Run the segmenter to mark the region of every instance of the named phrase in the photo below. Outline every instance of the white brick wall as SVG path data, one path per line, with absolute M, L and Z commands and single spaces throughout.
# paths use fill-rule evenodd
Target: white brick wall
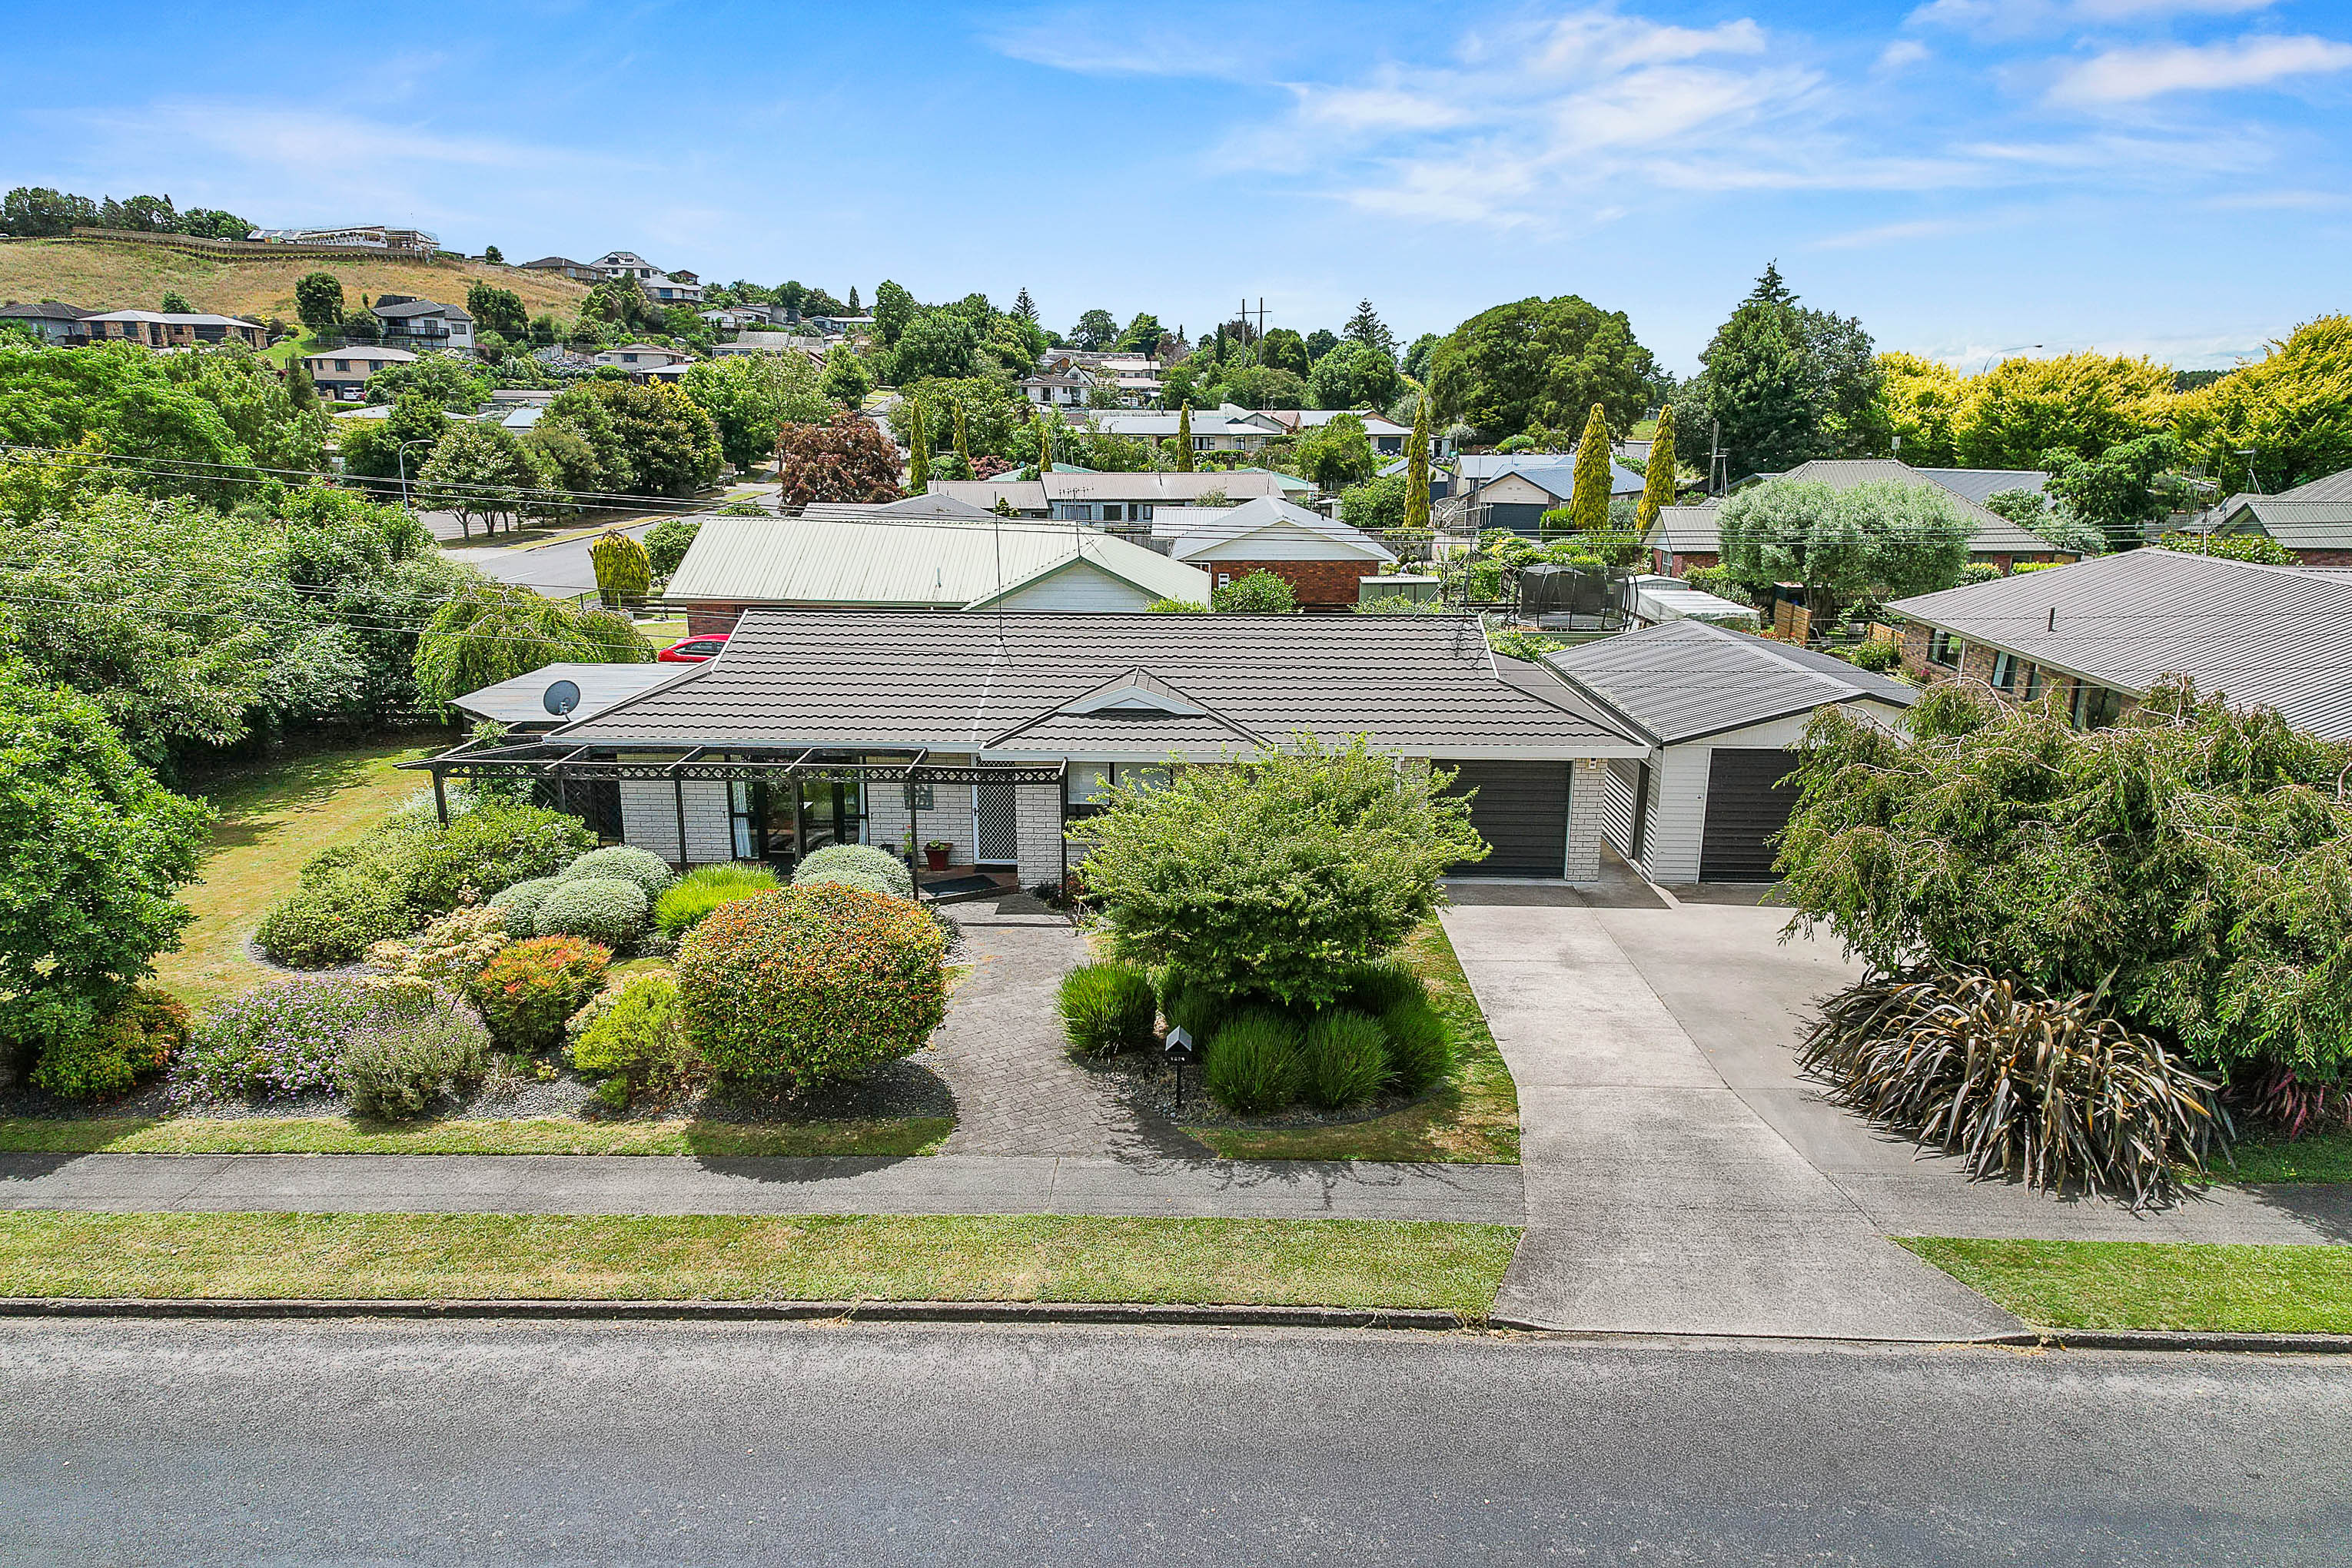
M 620 784 L 624 841 L 647 849 L 674 864 L 678 864 L 677 795 L 673 784 L 664 781 L 624 779 Z M 688 861 L 696 866 L 734 859 L 726 784 L 719 781 L 688 780 L 683 784 Z
M 1034 886 L 1040 881 L 1058 881 L 1062 874 L 1063 856 L 1060 786 L 1055 784 L 1026 784 L 1016 786 L 1016 851 L 1022 885 Z
M 913 847 L 919 852 L 923 843 L 933 839 L 945 840 L 955 846 L 949 856 L 951 864 L 971 864 L 974 858 L 973 816 L 974 786 L 968 784 L 933 784 L 933 809 L 918 813 L 919 838 Z M 940 756 L 927 760 L 941 766 L 969 765 L 970 758 L 962 756 Z
M 1571 885 L 1598 883 L 1601 870 L 1601 847 L 1604 834 L 1602 807 L 1607 763 L 1601 759 L 1580 759 L 1572 763 L 1564 877 Z

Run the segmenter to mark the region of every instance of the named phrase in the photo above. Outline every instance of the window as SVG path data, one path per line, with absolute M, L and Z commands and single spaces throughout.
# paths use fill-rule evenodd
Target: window
M 335 360 L 334 364 L 334 369 L 339 372 L 349 372 L 352 368 L 351 362 L 344 360 Z
M 1996 653 L 1991 674 L 1991 685 L 2005 692 L 2013 690 L 2016 674 L 2016 660 L 2013 655 L 2004 650 Z
M 1965 643 L 1943 629 L 1937 628 L 1931 631 L 1928 643 L 1927 658 L 1929 663 L 1950 668 L 1958 668 L 1965 651 Z
M 1099 815 L 1106 807 L 1107 797 L 1111 786 L 1163 788 L 1171 782 L 1171 771 L 1166 764 L 1089 763 L 1074 763 L 1069 765 L 1067 784 L 1068 817 L 1074 820 Z
M 2077 679 L 2073 694 L 2071 717 L 2074 727 L 2081 730 L 2095 730 L 2111 725 L 2121 716 L 2124 694 L 2109 688 Z
M 2028 664 L 2025 668 L 2023 699 L 2028 701 L 2038 700 L 2043 694 L 2045 683 L 2044 673 L 2039 664 Z

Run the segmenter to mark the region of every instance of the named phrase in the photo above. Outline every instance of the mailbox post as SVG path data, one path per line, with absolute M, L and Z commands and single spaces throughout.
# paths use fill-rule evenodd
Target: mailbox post
M 1188 1031 L 1180 1026 L 1171 1028 L 1164 1043 L 1163 1054 L 1172 1067 L 1175 1081 L 1174 1101 L 1176 1112 L 1181 1113 L 1182 1107 L 1184 1068 L 1194 1061 L 1196 1055 L 1195 1042 Z

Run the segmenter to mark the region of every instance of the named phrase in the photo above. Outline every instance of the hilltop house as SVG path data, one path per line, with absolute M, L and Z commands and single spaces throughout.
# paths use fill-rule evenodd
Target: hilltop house
M 268 344 L 267 328 L 247 320 L 208 313 L 173 313 L 140 310 L 122 310 L 84 315 L 76 323 L 68 342 L 132 342 L 152 349 L 185 348 L 236 342 L 258 350 Z
M 447 349 L 471 353 L 475 346 L 474 321 L 463 308 L 415 297 L 387 293 L 377 297 L 370 309 L 379 322 L 384 345 L 415 350 Z
M 368 377 L 386 365 L 414 363 L 417 356 L 406 350 L 363 345 L 350 345 L 305 356 L 302 362 L 321 398 L 331 401 L 364 402 Z

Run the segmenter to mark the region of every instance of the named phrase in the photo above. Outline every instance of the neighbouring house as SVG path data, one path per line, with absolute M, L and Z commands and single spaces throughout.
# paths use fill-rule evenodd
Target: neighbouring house
M 824 360 L 826 345 L 823 338 L 780 331 L 743 331 L 734 340 L 716 344 L 712 350 L 714 355 L 801 353 L 819 362 Z
M 1663 507 L 1644 540 L 1658 574 L 1680 578 L 1692 570 L 1717 566 L 1722 563 L 1719 530 L 1719 502 L 1710 501 L 1696 505 Z
M 684 364 L 692 361 L 693 356 L 685 351 L 640 342 L 598 351 L 593 357 L 596 365 L 618 367 L 632 372 L 662 366 Z
M 1063 375 L 1082 373 L 1096 385 L 1116 387 L 1124 406 L 1141 407 L 1156 403 L 1162 390 L 1159 363 L 1150 356 L 1129 353 L 1052 349 L 1037 362 L 1036 374 L 1042 376 Z M 1044 401 L 1033 396 L 1033 403 Z
M 869 314 L 849 315 L 822 315 L 812 314 L 803 316 L 802 322 L 831 336 L 852 335 L 870 330 L 874 324 L 874 318 Z
M 380 324 L 384 346 L 415 349 L 448 349 L 471 353 L 476 345 L 473 318 L 462 308 L 415 297 L 388 294 L 377 297 L 371 308 Z
M 1262 570 L 1286 581 L 1302 608 L 1350 609 L 1359 602 L 1360 580 L 1385 573 L 1399 558 L 1371 535 L 1270 495 L 1224 509 L 1181 509 L 1153 521 L 1154 543 L 1175 559 L 1209 574 L 1214 589 Z
M 1253 452 L 1285 433 L 1268 416 L 1227 403 L 1213 410 L 1193 410 L 1191 415 L 1191 446 L 1195 452 L 1229 451 Z M 1178 438 L 1182 427 L 1182 416 L 1177 411 L 1124 413 L 1097 411 L 1086 422 L 1101 433 L 1153 443 Z
M 460 747 L 419 763 L 441 794 L 448 779 L 524 776 L 562 791 L 608 784 L 617 795 L 618 837 L 681 866 L 734 860 L 790 862 L 826 843 L 865 842 L 907 856 L 929 840 L 950 842 L 954 861 L 1016 870 L 1022 882 L 1058 881 L 1086 851 L 1067 837 L 1113 784 L 1160 776 L 1173 763 L 1211 764 L 1292 744 L 1304 733 L 1336 747 L 1361 735 L 1383 752 L 1454 770 L 1490 858 L 1463 869 L 1476 876 L 1597 881 L 1606 763 L 1644 757 L 1651 748 L 1539 674 L 1540 689 L 1503 678 L 1476 617 L 895 613 L 762 609 L 745 614 L 719 657 L 541 737 Z
M 2060 547 L 1987 508 L 1970 493 L 1980 489 L 1987 498 L 2006 489 L 2025 489 L 2039 492 L 2043 476 L 2037 470 L 1984 469 L 1921 469 L 1894 459 L 1812 459 L 1773 478 L 1823 484 L 1837 491 L 1873 482 L 1935 485 L 1952 495 L 1975 526 L 1969 560 L 2009 573 L 2017 563 L 2053 563 L 2077 560 L 2077 552 Z
M 54 300 L 22 303 L 12 300 L 0 308 L 0 322 L 12 321 L 36 333 L 44 342 L 59 345 L 88 339 L 88 333 L 79 325 L 93 313 Z
M 840 521 L 928 519 L 984 523 L 1002 522 L 1001 516 L 943 495 L 932 493 L 908 496 L 886 503 L 816 501 L 803 504 L 799 515 L 804 518 Z
M 520 264 L 522 269 L 550 272 L 575 280 L 592 284 L 603 279 L 605 274 L 596 267 L 558 256 L 551 256 Z
M 262 325 L 239 318 L 206 313 L 170 313 L 139 310 L 123 310 L 84 315 L 76 324 L 78 330 L 68 341 L 79 343 L 120 341 L 136 342 L 153 349 L 184 348 L 236 342 L 256 349 L 267 346 L 268 331 Z
M 1236 502 L 1270 495 L 1286 498 L 1313 494 L 1313 484 L 1293 476 L 1260 469 L 1174 472 L 1057 470 L 1035 479 L 933 480 L 932 494 L 947 495 L 984 510 L 994 510 L 1000 499 L 1008 504 L 1014 515 L 1103 523 L 1150 523 L 1158 506 L 1191 506 L 1205 496 L 1220 495 Z
M 415 363 L 417 355 L 405 350 L 368 345 L 351 345 L 304 356 L 301 363 L 310 375 L 320 396 L 330 401 L 363 402 L 368 377 L 386 365 Z
M 1375 455 L 1382 457 L 1395 457 L 1406 454 L 1406 445 L 1412 434 L 1410 426 L 1398 424 L 1376 410 L 1316 410 L 1270 409 L 1258 412 L 1285 433 L 1295 436 L 1323 426 L 1345 412 L 1362 422 Z
M 1032 406 L 1041 408 L 1077 409 L 1087 405 L 1089 392 L 1095 384 L 1095 378 L 1084 370 L 1074 370 L 1035 374 L 1020 380 L 1016 384 Z
M 758 304 L 744 304 L 736 306 L 714 308 L 698 312 L 700 319 L 721 330 L 737 331 L 748 328 L 757 329 L 782 323 L 783 314 L 780 308 Z
M 2235 706 L 2274 708 L 2289 724 L 2330 740 L 2352 739 L 2352 573 L 2256 564 L 2147 547 L 1895 601 L 1887 607 L 1904 618 L 1902 654 L 1906 668 L 1923 680 L 1969 678 L 2018 700 L 2057 695 L 2078 728 L 2111 724 L 2167 675 L 2187 676 L 2204 695 L 2219 694 Z
M 1543 513 L 1570 504 L 1574 489 L 1574 460 L 1572 455 L 1534 454 L 1506 458 L 1499 465 L 1465 458 L 1456 476 L 1463 484 L 1467 520 L 1475 533 L 1499 529 L 1531 538 L 1541 535 Z M 1641 473 L 1612 460 L 1611 467 L 1612 498 L 1639 496 L 1644 482 Z
M 256 230 L 249 237 L 252 240 L 286 244 L 356 246 L 428 255 L 441 247 L 437 235 L 411 227 L 368 224 L 339 226 Z
M 1647 744 L 1644 755 L 1611 759 L 1602 784 L 1604 828 L 1620 854 L 1655 884 L 1773 880 L 1774 837 L 1785 827 L 1798 792 L 1784 782 L 1796 762 L 1789 750 L 1818 711 L 1834 705 L 1898 728 L 1918 694 L 1914 688 L 1812 650 L 1685 618 L 1600 638 L 1543 656 L 1542 666 Z
M 832 515 L 789 520 L 715 516 L 706 519 L 665 592 L 665 601 L 685 606 L 692 634 L 729 630 L 748 608 L 761 607 L 1093 611 L 1139 610 L 1164 597 L 1206 604 L 1210 589 L 1206 573 L 1099 531 L 986 517 L 982 521 L 903 512 L 858 518 Z
M 2266 535 L 2306 565 L 2352 566 L 2352 469 L 2317 479 L 2273 496 L 2241 494 L 2231 497 L 2213 510 L 2210 532 Z

